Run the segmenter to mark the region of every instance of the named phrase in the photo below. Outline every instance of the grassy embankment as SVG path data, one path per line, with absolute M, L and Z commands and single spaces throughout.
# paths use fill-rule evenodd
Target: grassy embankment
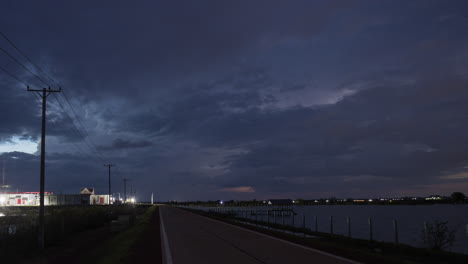
M 374 263 L 391 264 L 402 263 L 413 264 L 420 263 L 431 264 L 448 263 L 446 264 L 468 263 L 468 255 L 441 251 L 417 248 L 406 245 L 366 240 L 362 239 L 354 239 L 339 235 L 333 235 L 326 233 L 316 232 L 306 229 L 265 222 L 246 219 L 224 214 L 212 212 L 206 212 L 190 209 L 184 209 L 192 212 L 218 220 L 276 237 L 299 244 L 317 249 L 344 257 L 364 263 Z M 303 233 L 317 237 L 304 237 L 264 228 L 251 225 L 256 224 L 273 228 L 299 233 Z
M 113 235 L 111 225 L 111 221 L 116 219 L 119 215 L 129 215 L 134 216 L 139 215 L 146 211 L 147 207 L 141 206 L 136 207 L 124 206 L 114 207 L 110 208 L 106 206 L 51 206 L 46 208 L 45 224 L 46 236 L 46 248 L 43 252 L 37 248 L 37 208 L 28 207 L 20 208 L 11 208 L 15 212 L 14 216 L 8 216 L 0 218 L 0 227 L 2 227 L 0 235 L 0 253 L 3 260 L 21 261 L 29 259 L 33 261 L 36 259 L 45 259 L 49 260 L 57 257 L 57 255 L 63 255 L 64 251 L 70 252 L 74 251 L 73 247 L 81 246 L 83 250 L 87 250 L 87 244 L 99 242 Z
M 145 233 L 150 232 L 154 224 L 154 218 L 159 206 L 153 205 L 142 215 L 137 218 L 135 224 L 127 230 L 123 231 L 103 242 L 91 252 L 89 252 L 80 258 L 85 262 L 86 260 L 93 259 L 95 263 L 100 264 L 123 263 L 133 263 L 132 258 L 135 252 L 137 243 L 144 237 Z M 160 237 L 155 234 L 151 236 L 159 242 Z M 157 252 L 147 252 L 150 254 L 155 254 Z M 156 258 L 155 263 L 159 263 Z

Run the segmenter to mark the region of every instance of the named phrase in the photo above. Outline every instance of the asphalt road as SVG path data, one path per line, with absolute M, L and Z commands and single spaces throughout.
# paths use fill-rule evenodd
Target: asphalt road
M 163 243 L 163 262 L 168 264 L 201 263 L 199 264 L 222 263 L 226 264 L 233 263 L 259 263 L 276 264 L 293 263 L 297 264 L 304 263 L 345 264 L 356 263 L 345 259 L 301 246 L 218 221 L 176 208 L 163 206 L 160 211 L 162 219 L 161 231 Z

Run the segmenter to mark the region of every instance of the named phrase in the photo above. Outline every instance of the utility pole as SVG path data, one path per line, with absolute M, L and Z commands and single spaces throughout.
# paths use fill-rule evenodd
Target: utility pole
M 125 204 L 127 200 L 126 187 L 126 186 L 128 179 L 123 179 L 124 183 L 124 202 Z
M 42 99 L 42 119 L 41 142 L 41 153 L 40 176 L 40 196 L 39 219 L 38 244 L 40 249 L 44 249 L 45 245 L 45 236 L 44 213 L 44 200 L 45 178 L 45 149 L 46 137 L 45 139 L 46 133 L 46 115 L 47 97 L 52 93 L 57 92 L 61 92 L 61 88 L 58 90 L 53 90 L 49 87 L 47 90 L 46 88 L 40 89 L 29 89 L 29 86 L 26 91 L 37 92 Z
M 108 167 L 108 189 L 109 197 L 108 196 L 109 203 L 109 207 L 111 204 L 111 167 L 116 166 L 117 165 L 109 164 L 105 164 L 104 166 Z
M 5 188 L 5 157 L 3 160 L 2 176 L 2 189 Z
M 153 204 L 153 192 L 151 195 L 151 204 Z

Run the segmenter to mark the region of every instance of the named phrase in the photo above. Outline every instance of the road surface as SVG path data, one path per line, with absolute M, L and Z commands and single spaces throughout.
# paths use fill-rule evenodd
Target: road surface
M 293 263 L 297 264 L 304 263 L 343 264 L 358 263 L 343 258 L 311 249 L 255 232 L 172 207 L 162 206 L 160 211 L 161 219 L 161 232 L 163 248 L 163 263 L 172 264 L 182 264 L 187 263 L 198 264 L 225 263 L 223 264 L 236 263 L 256 264 L 260 263 L 275 264 Z

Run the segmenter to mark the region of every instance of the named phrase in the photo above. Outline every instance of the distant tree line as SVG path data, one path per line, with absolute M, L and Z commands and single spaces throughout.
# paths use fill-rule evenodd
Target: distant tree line
M 406 205 L 431 204 L 459 204 L 468 203 L 468 200 L 465 194 L 461 192 L 454 192 L 449 196 L 431 195 L 427 197 L 412 197 L 390 198 L 385 198 L 360 199 L 350 198 L 342 199 L 334 197 L 315 199 L 294 199 L 294 205 L 333 205 L 337 204 L 344 205 Z M 171 201 L 167 204 L 187 206 L 204 206 L 208 207 L 229 206 L 257 206 L 268 205 L 268 200 L 258 200 L 255 199 L 251 200 L 228 200 L 224 201 L 220 200 L 196 201 L 187 201 L 185 202 Z

